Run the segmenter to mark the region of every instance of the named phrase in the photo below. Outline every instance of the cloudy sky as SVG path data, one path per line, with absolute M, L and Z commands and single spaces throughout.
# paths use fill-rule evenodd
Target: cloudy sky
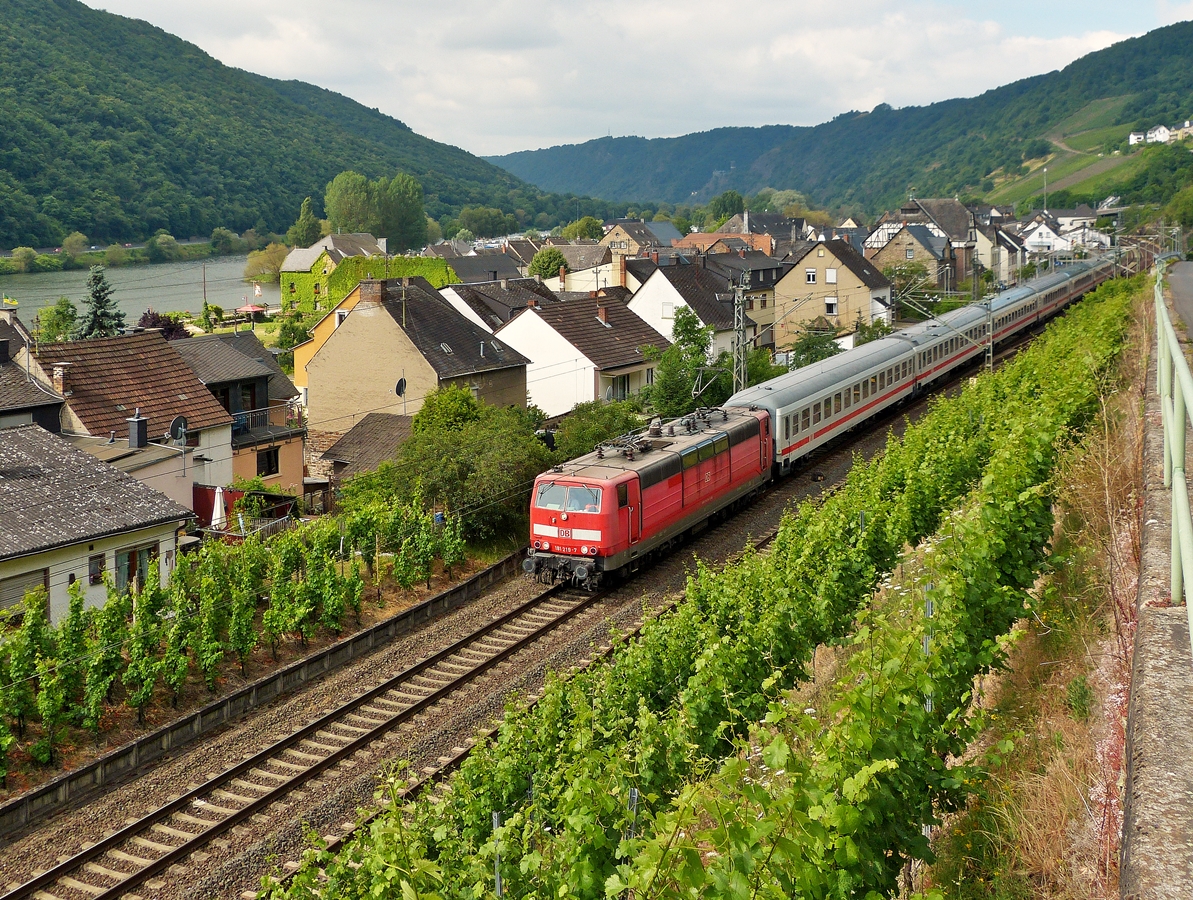
M 310 81 L 401 119 L 418 132 L 480 154 L 497 154 L 613 135 L 671 136 L 728 125 L 815 124 L 849 109 L 870 109 L 881 102 L 900 107 L 971 95 L 1029 75 L 1047 72 L 1124 38 L 1193 16 L 1193 2 L 1098 0 L 1003 0 L 993 3 L 854 0 L 850 2 L 748 0 L 737 5 L 718 0 L 505 0 L 436 2 L 395 0 L 85 0 L 89 5 L 150 22 L 199 46 L 226 64 L 274 77 Z

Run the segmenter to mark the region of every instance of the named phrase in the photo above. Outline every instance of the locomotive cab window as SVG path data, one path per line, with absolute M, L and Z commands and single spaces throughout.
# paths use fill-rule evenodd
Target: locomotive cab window
M 567 487 L 553 483 L 548 483 L 539 487 L 536 499 L 536 506 L 543 509 L 554 510 L 564 510 Z
M 617 489 L 618 505 L 620 509 L 628 506 L 628 484 L 622 483 L 617 485 Z
M 582 486 L 573 486 L 568 488 L 567 493 L 566 511 L 571 512 L 578 512 L 599 513 L 601 505 L 601 493 L 599 489 Z

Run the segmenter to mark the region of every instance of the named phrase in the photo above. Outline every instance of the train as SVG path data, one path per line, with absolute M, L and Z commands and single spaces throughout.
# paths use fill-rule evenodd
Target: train
M 972 364 L 1003 343 L 1053 315 L 1115 274 L 1123 261 L 1104 258 L 1077 262 L 998 294 L 986 302 L 965 306 L 738 392 L 718 408 L 701 409 L 667 423 L 655 418 L 646 429 L 599 444 L 593 451 L 538 475 L 531 492 L 529 548 L 522 569 L 542 582 L 570 581 L 573 586 L 595 589 L 610 576 L 632 572 L 722 516 L 752 501 L 769 483 L 790 473 L 796 462 L 887 409 L 915 397 L 958 368 Z

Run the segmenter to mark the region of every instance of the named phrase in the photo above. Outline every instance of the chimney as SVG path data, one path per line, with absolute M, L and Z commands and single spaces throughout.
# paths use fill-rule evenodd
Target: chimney
M 9 341 L 6 339 L 0 341 L 0 364 L 8 362 L 10 358 L 9 349 Z
M 13 324 L 14 316 L 14 312 L 10 309 L 0 309 L 0 321 L 3 321 L 8 324 Z
M 740 258 L 745 259 L 746 255 L 746 249 L 744 248 L 740 248 L 738 252 Z
M 509 290 L 509 282 L 507 278 L 501 278 L 500 281 L 500 286 L 502 290 Z
M 566 290 L 566 283 L 567 267 L 562 264 L 559 268 L 560 290 Z
M 372 279 L 368 279 L 360 282 L 359 288 L 360 292 L 360 302 L 365 303 L 380 303 L 382 299 L 382 293 L 383 287 L 382 282 Z
M 537 274 L 534 276 L 537 284 L 542 284 L 543 279 L 541 274 Z
M 620 254 L 615 257 L 617 268 L 617 285 L 623 288 L 627 286 L 626 275 L 626 260 L 625 256 Z
M 70 396 L 72 392 L 69 388 L 68 370 L 71 364 L 67 361 L 53 364 L 52 377 L 53 386 L 55 391 L 65 397 Z
M 533 309 L 538 307 L 538 302 L 536 298 L 532 296 L 527 301 L 527 309 Z
M 141 416 L 138 407 L 134 415 L 126 420 L 129 424 L 129 449 L 139 449 L 144 448 L 147 444 L 147 418 Z
M 659 261 L 659 256 L 657 251 L 653 251 L 650 253 L 650 257 L 657 266 Z
M 607 304 L 601 302 L 597 307 L 597 318 L 603 323 L 608 323 L 608 311 Z

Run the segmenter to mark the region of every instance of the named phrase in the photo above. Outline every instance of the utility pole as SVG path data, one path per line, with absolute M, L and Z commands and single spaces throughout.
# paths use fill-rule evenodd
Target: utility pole
M 734 333 L 733 358 L 733 389 L 735 394 L 748 386 L 748 358 L 749 346 L 747 342 L 745 320 L 744 295 L 750 284 L 750 270 L 746 267 L 734 291 Z

